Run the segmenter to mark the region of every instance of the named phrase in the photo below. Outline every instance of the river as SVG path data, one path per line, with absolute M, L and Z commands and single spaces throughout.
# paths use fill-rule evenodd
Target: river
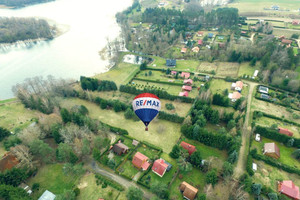
M 90 76 L 107 71 L 108 61 L 101 60 L 98 52 L 106 45 L 108 37 L 112 39 L 118 37 L 120 32 L 120 28 L 116 22 L 115 18 L 115 14 L 131 5 L 132 0 L 111 0 L 107 1 L 99 0 L 57 0 L 52 2 L 34 5 L 19 9 L 0 9 L 0 16 L 15 17 L 37 17 L 46 18 L 54 21 L 69 31 L 50 41 L 44 41 L 28 45 L 21 45 L 13 47 L 8 50 L 0 52 L 0 100 L 10 98 L 14 96 L 11 90 L 12 86 L 23 81 L 26 78 L 37 76 L 45 76 L 52 75 L 56 77 L 79 79 L 80 75 Z

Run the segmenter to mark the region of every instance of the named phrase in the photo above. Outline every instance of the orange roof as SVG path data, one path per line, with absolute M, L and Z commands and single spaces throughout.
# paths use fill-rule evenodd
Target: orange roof
M 295 184 L 290 180 L 285 181 L 279 182 L 278 187 L 278 192 L 279 192 L 291 198 L 296 200 L 300 200 L 299 187 L 295 186 Z
M 148 157 L 139 152 L 137 152 L 134 156 L 133 160 L 132 161 L 133 165 L 137 167 L 138 168 L 142 168 L 143 165 L 146 161 L 147 163 Z M 144 167 L 146 167 L 145 165 Z
M 265 143 L 264 146 L 264 152 L 267 153 L 275 153 L 279 158 L 280 156 L 280 151 L 276 144 L 274 143 Z
M 293 132 L 289 131 L 289 130 L 284 128 L 278 127 L 279 133 L 284 134 L 289 136 L 293 136 Z
M 282 43 L 287 44 L 291 44 L 292 42 L 292 40 L 284 39 L 282 39 Z
M 199 52 L 200 48 L 199 50 L 199 47 L 196 47 L 192 48 L 192 51 L 195 52 Z
M 241 94 L 238 92 L 233 92 L 232 97 L 232 99 L 240 99 L 241 98 Z
M 19 163 L 18 159 L 12 154 L 13 153 L 7 152 L 0 161 L 0 171 L 2 172 L 8 169 L 11 169 L 18 164 L 19 164 Z
M 185 149 L 188 150 L 190 156 L 193 152 L 197 151 L 196 150 L 195 146 L 192 145 L 183 141 L 182 141 L 180 145 Z
M 183 191 L 183 196 L 188 199 L 190 200 L 194 200 L 195 196 L 197 195 L 198 189 L 192 186 L 186 182 L 182 182 L 180 186 L 180 190 Z
M 187 52 L 187 48 L 182 47 L 184 48 L 181 49 L 181 53 L 186 53 Z
M 166 171 L 166 170 L 168 166 L 169 165 L 165 163 L 163 159 L 159 158 L 161 159 L 156 160 L 153 165 L 152 167 L 152 171 L 154 172 L 161 177 L 163 176 Z
M 243 87 L 243 82 L 241 81 L 237 81 L 236 83 L 236 87 L 238 87 L 242 89 Z

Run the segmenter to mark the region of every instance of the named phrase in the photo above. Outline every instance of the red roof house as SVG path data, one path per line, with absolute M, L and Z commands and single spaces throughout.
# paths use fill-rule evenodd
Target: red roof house
M 199 36 L 203 36 L 204 33 L 202 31 L 198 31 L 197 34 Z
M 193 80 L 191 79 L 186 79 L 185 81 L 184 79 L 184 84 L 188 85 L 192 85 L 193 84 Z
M 164 160 L 160 158 L 161 159 L 156 160 L 153 165 L 152 167 L 152 171 L 156 174 L 161 177 L 163 177 L 163 176 L 167 169 L 168 168 L 168 164 L 166 164 Z
M 6 170 L 12 169 L 14 167 L 19 164 L 19 162 L 17 158 L 10 152 L 8 152 L 5 154 L 4 155 L 0 161 L 0 171 L 3 172 Z
M 182 92 L 181 93 L 180 91 L 179 96 L 183 96 L 188 97 L 189 95 L 190 94 L 186 91 Z
M 197 151 L 196 150 L 196 147 L 190 144 L 183 141 L 182 141 L 180 145 L 185 149 L 188 150 L 190 156 L 193 152 Z
M 183 195 L 185 199 L 192 200 L 194 200 L 198 192 L 198 189 L 194 187 L 186 182 L 182 182 L 179 188 Z
M 150 165 L 150 163 L 148 161 L 148 157 L 139 152 L 137 152 L 134 156 L 132 161 L 133 165 L 139 169 L 147 170 Z
M 198 40 L 198 45 L 203 45 L 203 40 Z
M 279 133 L 284 134 L 288 136 L 293 136 L 293 132 L 289 131 L 289 130 L 284 128 L 278 127 L 278 129 Z
M 189 78 L 190 77 L 190 73 L 188 72 L 181 72 L 181 77 L 185 78 Z
M 189 86 L 186 85 L 182 86 L 182 89 L 185 91 L 191 91 L 192 90 L 192 86 Z
M 200 48 L 196 46 L 197 47 L 193 47 L 192 49 L 192 52 L 197 53 L 200 51 Z
M 184 48 L 181 49 L 181 53 L 186 53 L 187 52 L 187 48 L 182 47 Z
M 287 181 L 278 182 L 278 192 L 287 196 L 294 200 L 300 200 L 299 187 L 295 186 L 295 185 L 291 180 L 287 180 Z
M 292 25 L 299 25 L 300 23 L 300 21 L 296 20 L 293 20 L 292 23 Z
M 285 44 L 289 45 L 290 44 L 292 43 L 292 40 L 284 39 L 282 39 L 282 43 Z
M 177 73 L 177 71 L 171 71 L 171 75 L 176 75 Z

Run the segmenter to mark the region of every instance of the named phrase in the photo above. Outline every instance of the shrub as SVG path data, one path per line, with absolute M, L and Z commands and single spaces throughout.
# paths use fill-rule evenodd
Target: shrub
M 171 110 L 175 109 L 174 105 L 172 103 L 168 103 L 165 105 L 167 110 Z

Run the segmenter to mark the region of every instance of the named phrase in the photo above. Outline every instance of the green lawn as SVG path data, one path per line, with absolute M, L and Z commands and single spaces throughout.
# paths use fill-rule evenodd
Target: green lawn
M 229 92 L 233 92 L 231 90 L 231 84 L 232 84 L 231 82 L 227 82 L 222 79 L 213 79 L 210 83 L 210 89 L 213 94 L 217 93 L 222 94 L 225 89 L 228 89 Z
M 209 62 L 201 62 L 201 63 L 197 69 L 196 71 L 201 72 L 212 73 L 210 72 L 214 71 L 216 72 L 218 67 L 218 63 L 216 62 L 211 63 Z
M 198 169 L 193 168 L 193 170 L 192 171 L 185 174 L 183 174 L 183 178 L 181 179 L 180 180 L 179 175 L 172 184 L 170 188 L 170 195 L 171 199 L 183 199 L 182 196 L 181 192 L 179 191 L 179 187 L 182 182 L 185 181 L 191 185 L 199 189 L 198 193 L 202 193 L 205 185 L 205 174 L 203 173 Z
M 231 77 L 236 77 L 238 76 L 239 64 L 237 63 L 223 62 L 219 62 L 218 64 L 218 68 L 216 72 L 216 75 L 224 77 L 228 76 Z
M 137 151 L 138 152 L 139 152 L 143 154 L 149 158 L 151 160 L 157 159 L 158 155 L 158 151 L 149 147 L 144 144 L 143 144 L 137 148 L 133 154 L 133 157 Z
M 274 124 L 277 124 L 279 127 L 286 128 L 293 132 L 293 137 L 298 138 L 300 138 L 300 127 L 295 126 L 285 122 L 283 122 L 279 120 L 274 119 L 263 116 L 264 117 L 257 118 L 256 120 L 256 124 L 269 127 Z
M 61 107 L 70 108 L 75 105 L 84 105 L 88 108 L 89 112 L 89 116 L 94 119 L 97 119 L 105 123 L 118 127 L 126 129 L 129 133 L 129 135 L 141 141 L 146 141 L 157 146 L 161 147 L 165 152 L 169 153 L 181 134 L 180 131 L 180 124 L 174 123 L 167 121 L 163 120 L 155 119 L 150 123 L 149 127 L 149 131 L 145 131 L 145 125 L 140 121 L 127 120 L 124 116 L 124 113 L 122 112 L 117 113 L 112 110 L 104 110 L 100 109 L 100 107 L 93 103 L 83 100 L 75 98 L 61 99 Z
M 296 69 L 296 71 L 298 74 L 298 79 L 300 79 L 300 67 L 299 65 Z
M 12 131 L 16 128 L 20 128 L 21 129 L 26 127 L 33 122 L 33 118 L 37 118 L 38 113 L 39 114 L 44 115 L 36 111 L 31 110 L 25 108 L 24 105 L 19 102 L 15 102 L 15 103 L 4 104 L 0 105 L 0 126 L 8 129 Z
M 160 81 L 168 82 L 169 80 L 173 80 L 175 84 L 176 83 L 179 83 L 183 85 L 183 79 L 176 79 L 171 75 L 167 75 L 165 72 L 159 71 L 150 70 L 144 70 L 137 74 L 136 78 L 147 79 L 147 80 Z M 153 72 L 151 76 L 148 75 L 149 74 L 149 71 Z
M 132 179 L 139 171 L 138 169 L 134 167 L 131 160 L 127 160 L 119 169 L 120 174 L 122 174 Z
M 0 104 L 9 103 L 15 101 L 17 101 L 17 98 L 12 98 L 10 99 L 0 100 Z
M 256 148 L 258 153 L 262 155 L 262 150 L 264 146 L 265 143 L 271 143 L 275 142 L 278 147 L 280 150 L 280 158 L 278 159 L 277 160 L 282 163 L 293 167 L 300 168 L 300 162 L 291 156 L 291 154 L 297 149 L 295 148 L 291 148 L 287 147 L 282 144 L 278 142 L 273 141 L 273 140 L 262 137 L 261 136 L 262 140 L 263 141 L 259 142 L 254 141 L 253 140 L 251 149 Z
M 72 189 L 77 185 L 79 178 L 79 177 L 72 175 L 74 176 L 66 175 L 64 174 L 62 168 L 63 168 L 63 164 L 49 164 L 51 165 L 46 165 L 40 168 L 39 169 L 35 177 L 29 179 L 28 184 L 31 188 L 34 183 L 39 183 L 40 185 L 40 190 L 33 194 L 33 196 L 36 200 L 45 190 L 48 190 L 53 193 L 57 195 L 63 193 L 65 189 L 66 190 Z
M 95 175 L 91 173 L 82 177 L 77 187 L 80 189 L 80 194 L 77 198 L 77 200 L 96 200 L 101 198 L 108 199 L 116 199 L 117 197 L 120 193 L 119 191 L 109 186 L 105 187 L 107 188 L 102 188 L 101 185 L 97 185 L 96 182 Z M 121 200 L 123 199 L 117 198 Z M 124 193 L 126 192 L 121 192 Z
M 139 65 L 137 65 L 126 63 L 121 62 L 121 63 L 111 69 L 107 72 L 100 74 L 95 75 L 94 78 L 96 78 L 102 80 L 113 80 L 117 85 L 126 84 L 133 78 L 135 74 L 139 69 Z
M 257 63 L 256 66 L 253 67 L 249 65 L 249 62 L 243 62 L 240 66 L 238 74 L 239 77 L 245 75 L 252 77 L 254 73 L 255 70 L 259 70 L 259 65 L 261 64 Z
M 190 72 L 195 72 L 198 67 L 200 64 L 200 62 L 195 60 L 177 60 L 175 69 L 178 70 Z

